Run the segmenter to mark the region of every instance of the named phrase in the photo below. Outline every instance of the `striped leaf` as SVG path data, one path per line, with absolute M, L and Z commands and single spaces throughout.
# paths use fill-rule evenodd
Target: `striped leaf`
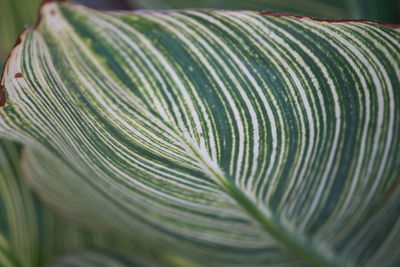
M 196 8 L 208 8 L 231 9 L 237 9 L 244 10 L 242 9 L 259 10 L 271 10 L 283 12 L 291 12 L 304 15 L 338 18 L 350 17 L 352 15 L 351 11 L 352 9 L 349 5 L 353 0 L 350 1 L 346 0 L 338 0 L 334 1 L 330 0 L 184 0 L 130 0 L 131 2 L 140 4 L 138 7 L 154 9 L 173 9 Z
M 41 266 L 57 253 L 61 247 L 73 246 L 81 241 L 76 231 L 60 222 L 56 223 L 56 219 L 54 215 L 46 211 L 33 195 L 23 182 L 21 178 L 19 155 L 21 148 L 9 142 L 4 141 L 0 141 L 0 266 Z M 57 238 L 53 235 L 53 231 L 59 234 Z M 64 241 L 55 241 L 59 238 Z
M 389 266 L 399 262 L 399 252 L 396 248 L 400 237 L 400 79 L 400 29 L 371 22 L 330 22 L 250 11 L 187 11 L 119 13 L 100 12 L 68 4 L 47 3 L 41 10 L 42 20 L 36 29 L 25 32 L 6 65 L 2 81 L 7 102 L 0 110 L 0 134 L 28 145 L 25 156 L 27 178 L 42 197 L 67 216 L 98 224 L 125 235 L 133 234 L 138 238 L 176 251 L 202 265 L 258 265 L 273 264 L 329 266 Z
M 78 230 L 64 223 L 42 206 L 23 182 L 21 178 L 20 163 L 19 155 L 21 148 L 9 142 L 4 141 L 0 141 L 0 252 L 0 266 L 44 266 L 45 263 L 50 261 L 52 257 L 67 248 L 85 247 L 84 243 L 90 243 L 90 237 L 82 235 Z
M 56 261 L 57 256 L 70 252 L 90 248 L 102 249 L 113 256 L 116 262 L 123 262 L 126 257 L 122 254 L 136 252 L 130 256 L 132 262 L 148 262 L 145 257 L 150 257 L 164 264 L 177 266 L 184 261 L 175 255 L 163 256 L 163 253 L 157 252 L 142 243 L 138 243 L 134 238 L 122 237 L 115 233 L 111 233 L 99 228 L 86 229 L 81 227 L 77 227 L 77 217 L 73 223 L 55 214 L 38 200 L 22 179 L 20 154 L 22 148 L 7 141 L 0 141 L 0 267 L 40 267 Z M 96 259 L 94 252 L 87 252 L 88 256 L 82 256 L 83 260 Z M 56 262 L 64 262 L 64 256 Z M 116 252 L 122 253 L 117 255 Z M 51 203 L 46 203 L 51 206 Z
M 282 12 L 290 12 L 302 15 L 331 18 L 373 19 L 393 23 L 400 23 L 400 5 L 394 1 L 370 0 L 130 0 L 135 8 L 138 4 L 140 8 L 159 9 L 211 8 L 230 9 L 237 9 L 241 10 L 245 9 L 256 10 L 270 10 Z

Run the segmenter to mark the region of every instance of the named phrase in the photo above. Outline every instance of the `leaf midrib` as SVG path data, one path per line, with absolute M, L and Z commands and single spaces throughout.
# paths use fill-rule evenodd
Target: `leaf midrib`
M 278 217 L 275 214 L 271 213 L 271 217 L 266 216 L 254 201 L 242 192 L 233 181 L 233 179 L 228 179 L 228 178 L 225 172 L 223 177 L 206 162 L 197 151 L 192 142 L 185 140 L 185 144 L 190 148 L 190 152 L 194 154 L 194 158 L 199 161 L 202 165 L 207 167 L 208 171 L 207 173 L 212 173 L 214 177 L 210 177 L 219 182 L 221 189 L 227 193 L 249 216 L 253 220 L 260 225 L 263 230 L 272 236 L 310 266 L 319 267 L 323 267 L 327 266 L 332 267 L 339 267 L 350 266 L 349 264 L 333 257 L 329 258 L 316 250 L 316 245 L 307 238 L 301 240 L 295 237 L 286 229 L 276 222 Z

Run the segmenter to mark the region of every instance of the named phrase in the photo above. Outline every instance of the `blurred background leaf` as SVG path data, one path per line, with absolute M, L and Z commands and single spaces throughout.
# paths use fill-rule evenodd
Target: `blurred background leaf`
M 59 217 L 42 204 L 28 187 L 22 177 L 21 158 L 21 151 L 22 147 L 11 142 L 0 140 L 0 266 L 17 266 L 24 267 L 45 266 L 54 261 L 55 257 L 71 251 L 79 251 L 86 248 L 99 249 L 103 251 L 111 251 L 115 259 L 126 258 L 122 255 L 125 251 L 131 257 L 136 255 L 135 260 L 142 262 L 149 262 L 149 258 L 162 262 L 177 261 L 169 255 L 165 260 L 159 258 L 164 256 L 145 245 L 126 237 L 122 237 L 98 228 L 81 227 L 63 217 Z M 87 261 L 96 259 L 92 252 L 81 259 Z M 116 252 L 120 252 L 121 257 L 117 257 Z
M 137 267 L 139 266 L 144 267 L 149 266 L 156 267 L 165 265 L 159 265 L 151 261 L 141 260 L 136 257 L 122 256 L 122 255 L 105 252 L 104 251 L 88 250 L 69 254 L 64 256 L 59 259 L 51 266 L 56 267 L 111 267 Z
M 47 207 L 52 203 L 45 203 L 34 194 L 27 184 L 22 170 L 26 170 L 22 158 L 22 147 L 12 142 L 0 139 L 0 267 L 39 267 L 54 263 L 54 266 L 157 266 L 156 262 L 166 266 L 191 266 L 187 260 L 173 253 L 157 250 L 150 246 L 126 235 L 122 236 L 104 229 L 83 224 L 78 221 L 61 217 Z M 100 260 L 104 265 L 97 265 Z
M 10 49 L 15 42 L 17 38 L 19 33 L 24 29 L 24 25 L 28 24 L 32 24 L 35 22 L 37 14 L 37 10 L 41 1 L 39 0 L 1 0 L 0 3 L 0 65 L 5 59 Z

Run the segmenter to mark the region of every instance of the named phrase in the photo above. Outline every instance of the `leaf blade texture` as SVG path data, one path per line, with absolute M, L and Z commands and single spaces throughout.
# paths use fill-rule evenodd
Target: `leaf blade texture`
M 120 13 L 95 11 L 76 5 L 49 3 L 42 8 L 42 19 L 37 29 L 24 32 L 21 44 L 13 50 L 2 80 L 7 94 L 7 103 L 0 111 L 0 134 L 28 145 L 26 156 L 29 181 L 44 199 L 50 199 L 62 213 L 107 226 L 122 233 L 137 233 L 139 237 L 167 246 L 199 263 L 264 265 L 269 264 L 300 264 L 338 266 L 393 264 L 399 257 L 392 249 L 399 237 L 399 110 L 399 29 L 372 22 L 332 22 L 250 11 L 184 11 Z

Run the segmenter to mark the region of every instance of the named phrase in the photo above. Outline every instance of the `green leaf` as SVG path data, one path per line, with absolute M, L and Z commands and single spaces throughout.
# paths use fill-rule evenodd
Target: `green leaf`
M 1 66 L 6 57 L 7 53 L 11 48 L 17 38 L 19 33 L 23 31 L 24 25 L 32 25 L 35 21 L 37 14 L 37 10 L 39 6 L 40 0 L 1 0 L 0 3 L 0 63 Z
M 180 0 L 129 0 L 134 3 L 138 3 L 140 7 L 151 9 L 176 9 L 199 8 L 233 9 L 246 10 L 244 9 L 253 10 L 270 10 L 284 12 L 288 12 L 305 15 L 322 17 L 339 18 L 349 17 L 351 13 L 348 7 L 348 0 L 338 0 L 334 1 L 330 0 L 245 0 L 188 0 L 184 1 Z
M 76 229 L 68 225 L 48 211 L 42 206 L 23 182 L 21 178 L 19 152 L 21 147 L 6 141 L 0 141 L 0 266 L 42 266 L 54 256 L 64 249 L 84 246 L 86 238 L 90 236 L 84 236 Z
M 129 257 L 125 257 L 117 254 L 111 254 L 107 252 L 101 251 L 82 251 L 78 253 L 69 254 L 61 258 L 55 262 L 52 266 L 55 267 L 138 267 L 142 267 L 149 266 L 154 267 L 161 266 L 152 262 L 146 261 L 141 261 L 136 258 Z
M 392 23 L 400 23 L 400 6 L 396 0 L 130 0 L 135 8 L 138 4 L 140 8 L 157 9 L 177 9 L 200 8 L 238 9 L 241 10 L 245 9 L 256 10 L 269 10 L 294 13 L 301 15 L 331 18 L 372 19 Z
M 0 266 L 41 266 L 48 261 L 51 256 L 57 252 L 58 248 L 73 240 L 72 238 L 64 243 L 60 241 L 59 246 L 55 246 L 56 244 L 52 231 L 61 231 L 59 237 L 66 233 L 76 236 L 76 233 L 71 229 L 65 229 L 65 224 L 58 225 L 55 221 L 55 217 L 44 209 L 24 184 L 21 178 L 20 168 L 19 151 L 21 147 L 6 141 L 0 141 Z M 68 245 L 72 245 L 73 242 Z
M 165 256 L 132 238 L 108 232 L 101 228 L 88 227 L 88 225 L 77 227 L 78 217 L 71 221 L 57 215 L 39 201 L 21 178 L 21 163 L 20 156 L 22 147 L 7 141 L 0 141 L 0 266 L 9 267 L 24 267 L 45 266 L 49 263 L 54 261 L 56 257 L 72 250 L 75 251 L 90 248 L 97 248 L 112 254 L 118 253 L 122 255 L 115 256 L 115 260 L 125 258 L 124 254 L 129 253 L 132 262 L 148 262 L 146 256 L 165 264 L 173 264 L 177 265 L 183 260 L 173 255 Z M 92 257 L 84 256 L 87 260 Z
M 400 70 L 399 29 L 371 22 L 330 22 L 250 11 L 200 11 L 116 13 L 95 11 L 79 6 L 51 3 L 42 8 L 42 20 L 36 30 L 27 30 L 22 36 L 22 43 L 13 50 L 2 80 L 7 96 L 7 103 L 0 111 L 0 134 L 27 144 L 26 161 L 27 178 L 43 199 L 47 199 L 63 214 L 128 235 L 174 250 L 202 265 L 258 265 L 273 264 L 329 266 L 394 266 L 400 259 L 396 249 L 400 235 L 400 91 Z

